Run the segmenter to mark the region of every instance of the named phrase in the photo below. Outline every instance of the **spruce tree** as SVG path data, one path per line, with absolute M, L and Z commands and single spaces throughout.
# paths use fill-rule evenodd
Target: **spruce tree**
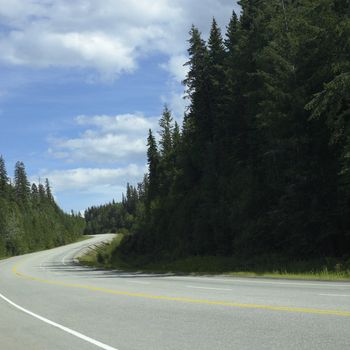
M 3 195 L 6 191 L 6 190 L 9 180 L 7 173 L 7 172 L 4 159 L 3 158 L 1 154 L 0 159 L 0 193 Z
M 31 187 L 31 197 L 33 201 L 33 202 L 37 202 L 39 198 L 39 193 L 37 185 L 34 182 Z
M 179 125 L 175 120 L 173 131 L 172 138 L 172 142 L 175 153 L 179 152 L 178 151 L 178 148 L 180 144 L 181 140 L 181 137 Z
M 43 202 L 44 202 L 47 197 L 46 198 L 46 193 L 45 188 L 43 184 L 39 183 L 38 187 L 39 197 L 40 201 Z
M 208 51 L 205 43 L 201 36 L 201 34 L 197 28 L 193 26 L 190 32 L 189 47 L 188 52 L 189 56 L 189 60 L 186 64 L 189 68 L 187 76 L 184 82 L 187 88 L 187 96 L 191 103 L 188 112 L 187 117 L 192 119 L 194 128 L 194 143 L 197 143 L 197 147 L 203 146 L 203 144 L 212 139 L 213 124 L 210 101 L 210 85 L 208 71 Z
M 23 162 L 17 161 L 15 167 L 15 172 L 14 177 L 15 187 L 16 197 L 20 204 L 26 204 L 30 197 L 30 184 L 28 180 L 25 168 Z
M 53 197 L 50 184 L 48 179 L 46 177 L 45 182 L 45 189 L 46 195 L 49 200 L 50 201 L 52 202 L 53 201 Z
M 150 128 L 149 133 L 147 141 L 148 150 L 147 151 L 148 169 L 149 167 L 148 176 L 148 180 L 149 184 L 148 191 L 148 200 L 149 202 L 154 199 L 158 195 L 159 185 L 159 178 L 158 174 L 159 168 L 159 155 L 156 141 Z
M 162 115 L 159 122 L 160 130 L 159 135 L 160 133 L 160 142 L 159 140 L 160 148 L 160 154 L 164 157 L 168 156 L 172 151 L 173 147 L 172 143 L 172 139 L 173 125 L 172 126 L 173 119 L 170 111 L 166 105 L 165 106 Z

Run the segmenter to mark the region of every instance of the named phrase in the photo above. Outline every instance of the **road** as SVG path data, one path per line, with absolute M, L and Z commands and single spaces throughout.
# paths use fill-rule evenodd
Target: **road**
M 166 274 L 148 274 L 92 269 L 77 265 L 74 261 L 74 256 L 87 246 L 111 238 L 107 235 L 99 235 L 88 240 L 57 248 L 0 261 L 0 350 L 94 350 L 171 350 L 280 349 L 350 349 L 350 282 L 321 282 L 219 277 L 201 277 Z

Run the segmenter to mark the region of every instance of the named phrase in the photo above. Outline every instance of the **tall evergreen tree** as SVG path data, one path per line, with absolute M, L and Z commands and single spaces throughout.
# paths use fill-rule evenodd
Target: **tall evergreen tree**
M 41 202 L 44 202 L 46 198 L 46 193 L 44 185 L 41 183 L 40 182 L 38 186 L 39 198 Z
M 160 129 L 160 133 L 159 131 L 160 137 L 161 137 L 159 142 L 160 146 L 160 152 L 163 157 L 165 157 L 169 155 L 172 151 L 173 147 L 172 143 L 172 139 L 173 125 L 172 126 L 173 119 L 170 111 L 167 106 L 165 106 L 161 117 L 159 123 Z
M 159 155 L 156 141 L 151 130 L 150 129 L 147 141 L 148 150 L 147 151 L 148 166 L 149 170 L 148 175 L 148 180 L 149 184 L 148 191 L 148 198 L 149 202 L 154 199 L 157 195 L 159 187 L 159 172 L 158 174 L 159 166 Z
M 242 13 L 239 18 L 233 12 L 224 41 L 217 23 L 213 20 L 208 43 L 203 40 L 198 29 L 194 27 L 190 30 L 188 72 L 185 82 L 189 107 L 185 114 L 181 133 L 176 122 L 171 132 L 170 112 L 166 109 L 162 117 L 159 147 L 151 132 L 148 138 L 148 158 L 149 172 L 143 183 L 144 195 L 139 197 L 132 231 L 136 234 L 121 247 L 124 252 L 133 251 L 158 257 L 192 255 L 234 255 L 243 261 L 253 256 L 268 254 L 291 259 L 347 255 L 350 248 L 350 180 L 349 67 L 350 43 L 349 2 L 345 0 L 298 1 L 284 0 L 240 0 Z
M 2 195 L 4 194 L 6 190 L 6 186 L 8 185 L 9 179 L 8 177 L 6 168 L 4 159 L 3 158 L 1 154 L 0 157 L 0 192 Z
M 23 162 L 18 161 L 15 166 L 15 172 L 14 177 L 16 196 L 19 203 L 25 203 L 29 200 L 30 192 L 30 184 L 28 180 L 25 168 Z
M 49 200 L 49 201 L 53 201 L 53 197 L 50 184 L 48 179 L 46 177 L 45 182 L 45 189 L 46 195 Z
M 39 193 L 37 185 L 34 182 L 31 187 L 31 196 L 34 203 L 38 201 L 39 197 Z

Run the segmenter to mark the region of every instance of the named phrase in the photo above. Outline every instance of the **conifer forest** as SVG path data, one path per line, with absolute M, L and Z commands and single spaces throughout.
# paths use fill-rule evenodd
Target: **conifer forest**
M 16 162 L 13 183 L 9 179 L 4 158 L 0 156 L 0 257 L 5 256 L 18 255 L 38 250 L 47 249 L 72 242 L 78 239 L 81 235 L 85 226 L 84 219 L 78 214 L 65 214 L 55 202 L 48 179 L 43 183 L 35 184 L 30 184 L 26 172 L 23 162 Z
M 221 32 L 214 18 L 208 40 L 204 41 L 199 28 L 191 27 L 188 43 L 188 74 L 184 82 L 188 107 L 181 125 L 173 121 L 172 113 L 166 106 L 159 122 L 159 137 L 150 129 L 147 141 L 148 172 L 137 186 L 128 185 L 122 203 L 112 203 L 88 209 L 85 214 L 87 222 L 86 233 L 98 233 L 124 230 L 127 234 L 117 252 L 126 255 L 142 255 L 151 260 L 193 256 L 234 256 L 242 258 L 261 255 L 282 256 L 292 259 L 311 259 L 325 257 L 349 257 L 350 245 L 350 6 L 349 0 L 240 0 L 242 12 L 239 16 L 233 13 L 225 34 Z
M 56 203 L 47 179 L 44 184 L 29 184 L 23 162 L 17 162 L 12 184 L 9 179 L 4 159 L 0 157 L 0 256 L 8 256 L 56 246 L 76 240 L 84 229 L 85 235 L 109 232 L 124 232 L 124 239 L 114 253 L 126 256 L 144 256 L 149 261 L 190 256 L 234 256 L 240 259 L 255 256 L 282 256 L 288 259 L 316 259 L 325 257 L 350 258 L 350 2 L 346 0 L 240 0 L 241 14 L 233 12 L 224 34 L 213 18 L 209 38 L 205 41 L 198 27 L 189 28 L 187 76 L 183 82 L 188 106 L 181 123 L 175 122 L 171 111 L 166 105 L 159 121 L 159 131 L 149 130 L 147 145 L 148 172 L 137 186 L 128 184 L 122 200 L 85 210 L 85 222 L 79 214 L 65 214 Z

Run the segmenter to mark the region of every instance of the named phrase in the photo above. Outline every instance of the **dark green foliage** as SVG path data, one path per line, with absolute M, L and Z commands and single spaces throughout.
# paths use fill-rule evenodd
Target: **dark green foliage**
M 122 203 L 110 203 L 99 207 L 93 207 L 89 208 L 85 211 L 85 215 L 86 225 L 84 233 L 87 234 L 114 233 L 122 227 L 127 226 L 126 222 L 126 211 L 124 212 Z
M 133 216 L 132 235 L 124 239 L 117 254 L 132 255 L 144 255 L 147 261 L 176 258 L 191 255 L 210 255 L 233 256 L 239 260 L 254 256 L 281 256 L 285 259 L 318 259 L 324 257 L 349 257 L 350 245 L 350 8 L 348 0 L 270 0 L 240 0 L 242 11 L 240 19 L 233 13 L 224 40 L 214 19 L 207 44 L 201 37 L 199 30 L 194 27 L 190 30 L 188 72 L 185 82 L 187 95 L 190 104 L 185 116 L 181 132 L 177 124 L 173 125 L 170 112 L 166 107 L 161 120 L 161 139 L 158 147 L 151 132 L 148 139 L 148 176 L 144 182 L 145 196 L 139 196 Z
M 30 184 L 28 180 L 23 162 L 17 162 L 15 166 L 14 183 L 16 195 L 18 202 L 25 205 L 29 199 L 30 193 Z
M 159 143 L 160 143 L 160 151 L 163 157 L 169 156 L 172 150 L 172 134 L 173 128 L 172 124 L 173 120 L 170 112 L 167 106 L 165 106 L 164 109 L 163 114 L 159 122 L 160 128 L 160 133 L 161 139 Z
M 0 156 L 0 194 L 3 195 L 4 195 L 9 181 L 5 164 L 5 162 L 2 156 Z
M 148 194 L 147 194 L 149 203 L 155 196 L 159 189 L 159 174 L 158 170 L 159 166 L 159 155 L 156 141 L 153 135 L 151 130 L 149 130 L 149 135 L 147 140 L 147 144 L 148 148 L 147 155 L 149 170 L 148 180 L 149 186 Z
M 142 203 L 146 201 L 146 193 L 145 184 L 148 181 L 145 179 L 143 183 L 138 184 L 137 188 L 127 184 L 127 188 L 126 195 L 122 199 L 122 203 L 115 203 L 114 200 L 110 203 L 96 207 L 92 207 L 87 209 L 84 214 L 86 225 L 84 233 L 87 234 L 114 233 L 118 232 L 122 230 L 126 233 L 136 229 L 135 225 L 136 223 L 136 217 L 141 217 L 141 209 Z
M 82 233 L 84 226 L 84 220 L 78 215 L 69 215 L 63 212 L 54 201 L 48 181 L 46 181 L 46 189 L 43 185 L 29 184 L 23 162 L 17 162 L 15 168 L 14 185 L 10 185 L 3 159 L 1 156 L 0 161 L 0 256 L 8 256 L 26 253 L 32 251 L 50 248 L 71 242 L 77 239 Z
M 52 197 L 51 187 L 48 179 L 46 177 L 45 182 L 45 191 L 47 198 L 51 201 L 53 201 L 53 195 Z

